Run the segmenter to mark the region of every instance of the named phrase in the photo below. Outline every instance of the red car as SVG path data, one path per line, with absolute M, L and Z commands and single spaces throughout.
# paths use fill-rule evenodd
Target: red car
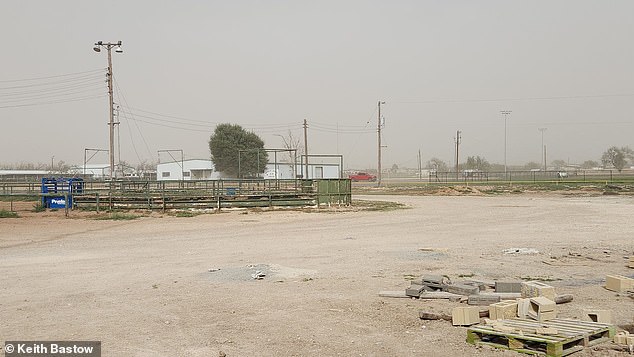
M 376 181 L 377 177 L 374 175 L 369 174 L 364 172 L 358 172 L 357 174 L 349 175 L 349 179 L 351 179 L 353 181 Z

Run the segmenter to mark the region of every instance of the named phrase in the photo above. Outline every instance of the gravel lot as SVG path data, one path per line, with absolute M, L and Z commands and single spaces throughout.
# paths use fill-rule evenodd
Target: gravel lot
M 582 318 L 584 308 L 612 309 L 615 324 L 631 329 L 634 315 L 633 299 L 603 289 L 606 274 L 634 275 L 625 258 L 634 253 L 634 197 L 545 194 L 507 194 L 496 196 L 367 196 L 354 199 L 386 200 L 404 203 L 409 208 L 389 211 L 235 211 L 191 217 L 177 217 L 157 214 L 130 221 L 93 220 L 89 214 L 74 213 L 66 220 L 63 211 L 23 214 L 21 218 L 0 219 L 0 340 L 102 340 L 104 356 L 218 356 L 221 351 L 228 356 L 516 356 L 517 352 L 480 348 L 465 343 L 466 329 L 444 321 L 420 321 L 418 310 L 448 313 L 459 303 L 385 298 L 377 296 L 381 290 L 403 290 L 409 285 L 407 277 L 425 274 L 445 274 L 458 281 L 464 275 L 479 279 L 541 279 L 556 287 L 558 293 L 574 294 L 574 302 L 559 306 L 559 317 Z M 609 343 L 579 352 L 575 356 L 621 355 Z M 504 254 L 507 248 L 536 248 L 538 254 Z M 258 280 L 252 278 L 256 271 L 265 276 Z

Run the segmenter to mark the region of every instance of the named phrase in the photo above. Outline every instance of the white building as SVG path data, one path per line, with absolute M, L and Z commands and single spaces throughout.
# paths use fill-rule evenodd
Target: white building
M 159 163 L 157 166 L 157 181 L 174 180 L 214 180 L 220 178 L 220 173 L 214 170 L 214 166 L 211 160 L 195 159 L 163 163 Z
M 163 163 L 157 164 L 157 180 L 161 181 L 168 180 L 217 180 L 222 178 L 221 172 L 216 171 L 212 161 L 208 160 L 195 159 L 193 160 L 183 160 L 181 169 L 181 161 Z M 268 163 L 262 176 L 265 179 L 293 179 L 305 175 L 305 166 L 297 165 L 294 171 L 293 164 L 285 163 Z M 308 178 L 312 179 L 331 178 L 338 178 L 342 177 L 342 171 L 339 165 L 331 164 L 308 164 Z

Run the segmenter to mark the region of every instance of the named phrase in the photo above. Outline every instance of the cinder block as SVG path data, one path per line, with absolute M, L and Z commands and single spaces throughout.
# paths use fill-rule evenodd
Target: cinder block
M 469 295 L 468 300 L 468 305 L 488 306 L 495 303 L 500 302 L 500 297 L 496 295 L 485 295 L 478 294 L 474 295 Z
M 407 288 L 405 292 L 407 296 L 415 297 L 419 297 L 423 290 L 423 286 L 418 284 L 412 283 L 409 288 Z
M 630 256 L 629 259 L 629 266 L 630 268 L 634 268 L 634 256 Z
M 518 305 L 517 301 L 506 300 L 500 302 L 489 305 L 489 318 L 493 320 L 500 319 L 511 319 L 516 318 L 518 309 Z
M 478 294 L 480 290 L 478 286 L 475 286 L 463 284 L 450 284 L 452 285 L 447 285 L 442 289 L 445 291 L 456 294 L 468 296 Z
M 530 302 L 528 311 L 527 315 L 532 319 L 539 321 L 545 321 L 550 320 L 556 318 L 556 304 L 554 301 L 547 298 L 543 296 L 539 296 L 534 298 L 530 298 Z
M 521 293 L 521 290 L 522 282 L 518 281 L 496 281 L 495 284 L 495 292 L 512 293 Z
M 634 345 L 634 336 L 630 335 L 626 337 L 626 343 L 628 346 L 633 345 Z
M 556 295 L 554 287 L 544 283 L 537 281 L 530 281 L 526 282 L 521 282 L 521 294 L 523 298 L 530 298 L 542 296 L 554 301 Z
M 586 310 L 585 313 L 583 320 L 601 323 L 611 324 L 612 316 L 611 310 Z
M 528 298 L 521 298 L 516 300 L 518 304 L 517 316 L 521 319 L 526 319 L 528 316 L 528 312 L 530 305 L 530 299 Z
M 629 336 L 629 332 L 625 331 L 621 331 L 614 336 L 614 343 L 623 345 L 627 344 L 627 337 Z
M 619 292 L 624 292 L 630 290 L 634 290 L 634 279 L 619 275 L 606 275 L 606 283 L 605 288 L 612 291 Z
M 420 279 L 420 284 L 423 285 L 424 289 L 428 291 L 434 291 L 443 289 L 446 286 L 444 282 L 445 281 L 445 277 L 441 275 L 423 275 Z
M 470 306 L 468 307 L 457 307 L 452 310 L 452 324 L 455 326 L 467 326 L 479 323 L 480 319 L 479 314 L 479 307 L 475 306 Z

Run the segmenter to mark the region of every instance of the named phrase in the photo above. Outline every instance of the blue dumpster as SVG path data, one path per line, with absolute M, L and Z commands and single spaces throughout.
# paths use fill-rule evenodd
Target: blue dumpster
M 73 208 L 72 198 L 73 194 L 79 194 L 83 193 L 83 189 L 84 183 L 82 178 L 42 178 L 41 193 L 48 195 L 42 196 L 42 206 L 46 208 L 51 208 L 55 209 L 62 208 Z

